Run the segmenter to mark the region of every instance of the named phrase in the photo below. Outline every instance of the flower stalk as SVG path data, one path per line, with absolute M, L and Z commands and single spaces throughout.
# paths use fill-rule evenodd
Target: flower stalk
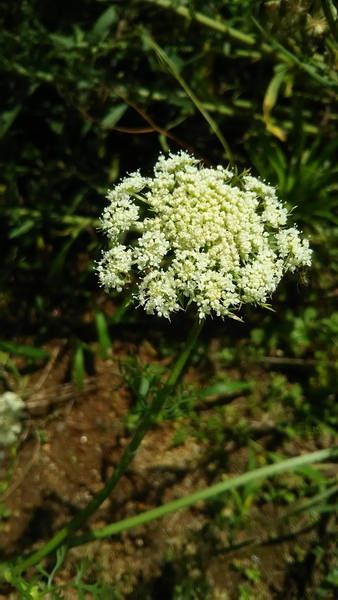
M 133 459 L 143 439 L 149 430 L 155 423 L 168 397 L 172 392 L 178 381 L 196 343 L 205 321 L 196 318 L 192 328 L 178 358 L 175 363 L 165 384 L 155 396 L 146 414 L 140 422 L 132 439 L 125 449 L 119 464 L 113 474 L 102 489 L 91 501 L 86 507 L 82 510 L 64 527 L 50 540 L 41 548 L 26 558 L 17 563 L 16 569 L 19 574 L 28 568 L 37 564 L 44 558 L 53 552 L 62 545 L 66 544 L 70 534 L 79 529 L 102 504 L 111 493 L 127 470 Z

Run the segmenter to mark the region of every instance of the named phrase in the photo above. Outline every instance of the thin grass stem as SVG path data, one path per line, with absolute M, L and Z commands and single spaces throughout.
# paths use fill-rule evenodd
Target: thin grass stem
M 296 470 L 303 466 L 338 456 L 338 447 L 334 448 L 317 451 L 287 459 L 243 474 L 232 478 L 228 480 L 198 491 L 174 501 L 120 521 L 107 526 L 73 538 L 70 541 L 69 547 L 77 546 L 94 540 L 112 536 L 132 528 L 163 517 L 178 510 L 188 507 L 197 502 L 201 501 L 210 500 L 219 494 L 223 494 L 233 489 L 246 485 L 251 482 L 267 478 L 288 471 Z M 319 495 L 308 503 L 304 505 L 303 510 L 311 508 L 315 502 L 318 502 L 335 492 L 336 488 L 332 488 L 334 489 Z M 301 506 L 298 511 L 302 510 Z

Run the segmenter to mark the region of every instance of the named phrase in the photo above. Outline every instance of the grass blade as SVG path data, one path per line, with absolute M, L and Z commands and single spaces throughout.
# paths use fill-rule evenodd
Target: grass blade
M 144 42 L 154 50 L 159 60 L 175 78 L 184 90 L 196 107 L 206 120 L 221 143 L 228 159 L 232 165 L 234 161 L 232 152 L 228 143 L 219 129 L 217 124 L 213 119 L 194 93 L 182 77 L 173 62 L 160 46 L 144 31 L 142 37 Z
M 50 357 L 48 352 L 42 348 L 38 348 L 14 343 L 15 342 L 0 341 L 0 349 L 6 352 L 16 355 L 22 356 L 32 360 L 41 359 L 45 359 Z
M 102 312 L 97 311 L 95 315 L 96 326 L 98 337 L 102 358 L 106 358 L 109 356 L 109 352 L 112 346 L 112 343 L 109 334 L 107 322 L 105 316 Z
M 76 385 L 79 391 L 83 389 L 84 375 L 84 352 L 82 344 L 78 342 L 75 352 L 74 359 L 74 376 Z
M 280 473 L 289 472 L 306 465 L 321 461 L 338 457 L 338 447 L 321 450 L 280 461 L 271 465 L 266 466 L 229 479 L 224 482 L 219 483 L 169 503 L 121 521 L 93 531 L 89 533 L 77 536 L 69 540 L 69 547 L 77 546 L 95 539 L 101 539 L 121 532 L 157 519 L 181 509 L 186 508 L 202 500 L 209 500 L 218 495 L 248 484 L 252 482 L 275 476 Z

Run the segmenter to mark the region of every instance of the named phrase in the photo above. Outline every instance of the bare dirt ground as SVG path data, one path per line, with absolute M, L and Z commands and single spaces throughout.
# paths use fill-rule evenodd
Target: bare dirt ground
M 202 502 L 197 505 L 109 539 L 93 542 L 70 550 L 63 568 L 56 575 L 55 582 L 70 582 L 74 577 L 77 567 L 83 558 L 89 559 L 85 580 L 89 582 L 101 581 L 117 586 L 123 598 L 171 600 L 175 585 L 182 585 L 182 600 L 202 597 L 207 585 L 209 597 L 215 600 L 239 599 L 239 585 L 249 588 L 257 600 L 315 598 L 311 591 L 316 579 L 310 548 L 317 533 L 306 516 L 299 516 L 278 527 L 272 525 L 289 507 L 272 504 L 253 505 L 235 539 L 237 545 L 254 537 L 257 543 L 229 550 L 229 532 L 215 521 L 213 504 Z M 51 360 L 27 377 L 25 393 L 28 416 L 18 452 L 14 471 L 8 487 L 0 500 L 10 512 L 9 517 L 1 522 L 1 553 L 3 557 L 39 548 L 93 498 L 111 475 L 128 440 L 124 419 L 131 403 L 130 391 L 124 386 L 118 388 L 117 361 L 96 358 L 92 375 L 86 379 L 80 393 L 71 381 L 72 353 L 64 342 L 56 340 L 45 346 L 51 353 Z M 127 474 L 82 531 L 103 526 L 173 500 L 215 483 L 226 477 L 246 472 L 248 458 L 247 451 L 227 437 L 221 452 L 215 453 L 208 440 L 200 441 L 189 435 L 177 448 L 171 445 L 177 423 L 166 422 L 156 426 L 147 435 Z M 113 356 L 120 358 L 134 353 L 143 361 L 156 361 L 156 352 L 142 341 L 138 344 L 114 343 Z M 0 482 L 5 480 L 10 461 L 8 451 L 1 455 Z M 256 439 L 263 447 L 270 443 L 272 434 L 257 427 Z M 245 413 L 247 400 L 244 395 L 231 401 L 238 412 Z M 283 447 L 283 454 L 289 450 L 290 455 L 315 449 L 310 442 L 306 447 Z M 0 590 L 0 600 L 19 597 L 3 584 Z M 257 568 L 259 575 L 256 581 L 250 579 L 246 570 Z M 189 382 L 200 379 L 192 367 L 186 376 Z M 202 406 L 203 418 L 213 413 L 213 407 Z M 77 598 L 75 592 L 69 592 L 64 598 Z M 44 564 L 48 567 L 52 564 L 48 559 Z

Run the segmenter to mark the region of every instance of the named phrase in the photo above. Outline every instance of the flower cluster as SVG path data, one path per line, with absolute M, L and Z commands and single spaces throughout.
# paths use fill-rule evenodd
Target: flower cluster
M 8 391 L 0 396 L 0 446 L 7 446 L 14 445 L 22 428 L 22 419 L 24 415 L 24 409 L 25 405 L 22 399 L 13 392 Z
M 208 315 L 229 316 L 244 303 L 265 304 L 286 271 L 294 271 L 300 267 L 310 265 L 311 257 L 308 240 L 301 239 L 297 227 L 287 227 L 288 212 L 277 197 L 274 188 L 247 174 L 238 175 L 220 166 L 215 169 L 202 168 L 197 160 L 185 151 L 168 157 L 160 156 L 155 166 L 153 178 L 143 177 L 137 172 L 130 175 L 108 193 L 109 206 L 105 209 L 101 221 L 103 230 L 111 240 L 111 248 L 104 252 L 98 267 L 99 279 L 106 290 L 115 289 L 120 292 L 125 284 L 136 284 L 135 300 L 149 313 L 170 318 L 170 314 L 194 302 L 200 319 Z

